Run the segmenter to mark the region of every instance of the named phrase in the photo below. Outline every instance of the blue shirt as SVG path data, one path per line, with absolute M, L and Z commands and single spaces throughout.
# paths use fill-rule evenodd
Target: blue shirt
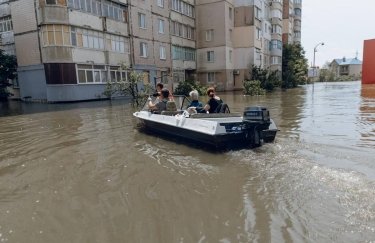
M 203 104 L 197 100 L 195 100 L 191 101 L 192 102 L 188 105 L 188 109 L 190 107 L 203 107 Z

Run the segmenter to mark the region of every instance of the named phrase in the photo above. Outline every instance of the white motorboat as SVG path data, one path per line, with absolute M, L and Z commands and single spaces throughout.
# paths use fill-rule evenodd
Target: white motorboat
M 194 141 L 194 143 L 204 144 L 217 149 L 241 147 L 256 147 L 260 146 L 264 143 L 273 142 L 278 130 L 275 124 L 269 115 L 269 111 L 265 107 L 255 106 L 245 108 L 243 114 L 237 113 L 228 113 L 229 109 L 224 113 L 200 113 L 190 114 L 186 108 L 190 102 L 186 96 L 175 96 L 173 102 L 169 101 L 166 108 L 172 108 L 158 114 L 149 110 L 146 103 L 143 109 L 133 114 L 140 122 L 142 128 L 164 135 L 169 135 L 184 141 Z

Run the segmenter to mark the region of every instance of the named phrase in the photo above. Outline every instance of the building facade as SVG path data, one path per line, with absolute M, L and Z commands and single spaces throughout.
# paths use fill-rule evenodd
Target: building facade
M 226 0 L 62 0 L 4 0 L 0 5 L 1 40 L 0 47 L 16 54 L 18 62 L 19 98 L 50 102 L 85 100 L 106 98 L 103 94 L 107 81 L 126 80 L 128 76 L 128 69 L 143 73 L 144 83 L 152 86 L 159 82 L 164 82 L 169 89 L 177 88 L 178 82 L 190 79 L 208 86 L 214 86 L 221 91 L 243 89 L 243 80 L 249 78 L 252 65 L 281 71 L 282 51 L 282 44 L 300 42 L 300 26 L 301 0 Z
M 332 73 L 334 73 L 335 77 L 346 76 L 356 76 L 360 77 L 362 72 L 362 61 L 360 61 L 357 57 L 353 58 L 347 58 L 343 57 L 342 59 L 335 59 L 329 64 L 329 68 Z
M 242 89 L 243 80 L 251 78 L 250 73 L 252 65 L 271 69 L 269 70 L 281 72 L 282 62 L 282 49 L 283 43 L 300 43 L 301 39 L 301 12 L 302 0 L 295 0 L 296 4 L 290 0 L 203 0 L 196 3 L 197 15 L 197 23 L 198 81 L 206 85 L 216 86 L 218 90 L 231 90 Z

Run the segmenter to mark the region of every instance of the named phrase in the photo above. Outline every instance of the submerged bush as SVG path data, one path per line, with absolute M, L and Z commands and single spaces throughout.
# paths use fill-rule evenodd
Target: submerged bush
M 244 83 L 244 94 L 253 96 L 256 95 L 265 95 L 266 91 L 266 90 L 261 87 L 261 82 L 258 80 L 245 80 Z

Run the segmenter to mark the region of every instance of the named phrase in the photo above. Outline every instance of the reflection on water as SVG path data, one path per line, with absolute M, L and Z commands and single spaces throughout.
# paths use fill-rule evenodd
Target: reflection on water
M 361 85 L 361 95 L 360 114 L 359 123 L 358 127 L 361 134 L 361 146 L 370 146 L 374 147 L 375 141 L 375 89 L 375 85 Z
M 126 101 L 110 101 L 64 104 L 29 104 L 12 102 L 0 107 L 0 242 L 207 242 L 371 242 L 375 237 L 375 199 L 374 131 L 375 103 L 374 86 L 361 86 L 359 82 L 342 83 L 319 83 L 292 90 L 276 92 L 259 97 L 251 97 L 240 94 L 225 93 L 220 95 L 230 106 L 232 112 L 242 112 L 244 107 L 257 104 L 268 107 L 280 130 L 275 143 L 252 150 L 246 149 L 221 153 L 212 153 L 198 146 L 190 146 L 139 132 L 135 128 L 136 122 L 131 115 L 134 110 Z

